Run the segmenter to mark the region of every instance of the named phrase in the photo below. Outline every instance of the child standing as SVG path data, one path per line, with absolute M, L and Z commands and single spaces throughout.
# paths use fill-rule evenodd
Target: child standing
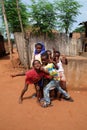
M 41 54 L 45 51 L 45 47 L 43 43 L 39 42 L 35 44 L 35 48 L 32 58 L 32 60 L 31 64 L 32 64 L 34 60 L 39 60 L 41 63 Z
M 55 55 L 54 60 L 55 61 L 58 68 L 58 70 L 57 70 L 59 74 L 60 78 L 61 87 L 65 90 L 67 91 L 66 84 L 66 78 L 64 72 L 63 64 L 67 65 L 68 63 L 67 58 L 64 56 L 63 55 L 60 59 L 60 52 L 59 51 L 55 51 Z

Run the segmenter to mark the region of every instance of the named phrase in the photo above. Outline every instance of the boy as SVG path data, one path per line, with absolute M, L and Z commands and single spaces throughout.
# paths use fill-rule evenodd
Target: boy
M 24 93 L 28 90 L 28 86 L 31 84 L 35 84 L 35 86 L 38 86 L 38 82 L 44 77 L 42 76 L 47 76 L 47 74 L 42 71 L 41 70 L 41 64 L 39 60 L 34 60 L 33 63 L 33 69 L 30 70 L 26 72 L 25 85 L 23 89 L 19 98 L 19 103 L 22 103 L 23 99 L 23 97 Z
M 60 52 L 59 51 L 55 51 L 55 55 L 54 60 L 55 61 L 58 68 L 58 72 L 61 77 L 60 79 L 61 87 L 65 90 L 67 91 L 66 84 L 66 78 L 64 72 L 63 64 L 67 65 L 68 63 L 67 58 L 64 56 L 63 55 L 61 59 L 60 54 Z
M 53 79 L 45 86 L 43 92 L 44 90 L 43 94 L 44 92 L 44 100 L 43 107 L 46 107 L 50 105 L 51 103 L 50 97 L 49 94 L 50 90 L 54 85 L 55 89 L 56 87 L 58 91 L 63 94 L 66 100 L 73 102 L 73 100 L 66 91 L 61 88 L 59 84 L 60 78 L 58 75 L 58 73 L 56 69 L 55 68 L 54 64 L 52 63 L 48 63 L 49 59 L 48 54 L 46 52 L 41 55 L 41 59 L 45 65 L 43 68 L 43 72 L 45 70 L 46 72 L 47 70 L 51 77 L 52 75 Z

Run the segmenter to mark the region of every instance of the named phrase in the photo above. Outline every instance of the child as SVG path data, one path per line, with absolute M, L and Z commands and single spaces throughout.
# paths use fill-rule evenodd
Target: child
M 45 48 L 44 43 L 40 42 L 37 42 L 35 45 L 35 47 L 34 51 L 31 62 L 31 65 L 34 60 L 39 60 L 41 63 L 41 55 L 45 50 Z M 38 82 L 38 86 L 34 87 L 37 89 L 35 90 L 39 93 L 37 93 L 40 100 L 41 97 L 42 99 L 43 94 L 42 93 L 42 89 L 41 91 L 43 84 L 43 78 Z M 32 68 L 32 65 L 31 66 Z M 35 93 L 35 95 L 36 95 L 36 94 Z
M 43 77 L 44 76 L 48 75 L 42 71 L 41 70 L 41 64 L 39 60 L 34 60 L 33 63 L 33 69 L 30 70 L 26 72 L 25 85 L 22 91 L 19 99 L 19 103 L 22 103 L 24 93 L 28 90 L 28 85 L 31 84 L 35 84 L 35 86 L 38 86 L 38 83 Z
M 41 59 L 44 60 L 45 64 L 46 62 L 47 64 L 44 68 L 43 66 L 43 70 L 47 70 L 48 72 L 53 78 L 46 86 L 46 88 L 45 86 L 43 92 L 44 90 L 44 102 L 42 106 L 45 107 L 49 106 L 51 103 L 50 97 L 49 94 L 50 90 L 53 86 L 58 89 L 58 91 L 64 95 L 65 99 L 69 101 L 73 101 L 73 100 L 66 91 L 61 88 L 59 84 L 60 78 L 56 69 L 55 68 L 54 64 L 52 63 L 48 63 L 49 59 L 48 55 L 49 54 L 45 53 L 41 55 Z M 44 54 L 44 59 L 43 57 Z
M 64 69 L 62 64 L 63 64 L 67 65 L 68 63 L 68 62 L 65 56 L 62 56 L 60 59 L 60 52 L 59 51 L 55 51 L 55 55 L 54 60 L 56 63 L 58 68 L 58 72 L 61 78 L 60 79 L 61 83 L 60 81 L 61 85 L 61 87 L 65 90 L 67 91 L 66 84 L 66 80 L 64 72 Z
M 34 60 L 39 60 L 41 63 L 41 54 L 45 51 L 45 47 L 43 43 L 39 42 L 35 44 L 35 48 L 34 53 L 32 57 L 32 61 L 31 64 L 32 64 Z
M 53 59 L 51 50 L 46 50 L 47 53 L 49 58 L 49 62 L 51 62 Z
M 51 59 L 52 56 L 51 55 L 52 54 L 50 50 L 46 50 L 44 53 L 41 54 L 41 62 L 42 62 L 42 66 L 45 67 L 48 64 L 47 61 L 46 61 L 47 59 L 46 59 L 46 56 L 45 53 L 48 53 L 49 61 L 48 62 L 51 62 L 52 59 Z M 41 97 L 43 98 L 43 89 L 50 81 L 52 77 L 49 76 L 49 77 L 45 77 L 43 78 L 42 86 L 39 84 L 40 87 L 40 91 L 41 91 L 40 93 L 41 93 L 42 96 Z M 54 86 L 53 89 L 50 91 L 50 95 L 52 99 L 55 98 L 57 96 L 57 91 L 54 89 Z M 51 57 L 50 56 L 51 56 Z

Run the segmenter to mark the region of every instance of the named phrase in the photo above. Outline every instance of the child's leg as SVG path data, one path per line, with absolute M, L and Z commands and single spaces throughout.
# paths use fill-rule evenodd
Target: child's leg
M 25 85 L 23 89 L 19 98 L 19 103 L 22 103 L 23 99 L 24 92 L 25 93 L 28 89 L 28 84 L 25 83 Z
M 64 72 L 60 72 L 60 78 L 61 76 L 60 81 L 60 85 L 63 90 L 67 91 L 66 84 L 66 78 Z
M 69 102 L 73 102 L 74 101 L 67 92 L 60 87 L 59 82 L 60 81 L 56 81 L 56 86 L 59 92 L 63 94 L 66 100 L 71 101 Z
M 67 92 L 60 87 L 60 85 L 59 81 L 54 81 L 56 82 L 56 86 L 59 92 L 65 96 L 63 97 L 69 98 L 70 96 Z
M 67 91 L 66 85 L 66 81 L 62 81 L 61 79 L 60 84 L 60 85 L 63 90 Z
M 39 102 L 42 97 L 43 99 L 43 77 L 39 82 L 35 84 L 35 86 L 37 97 L 37 98 Z
M 48 104 L 52 103 L 51 102 L 50 97 L 50 90 L 54 85 L 55 87 L 54 80 L 50 81 L 46 86 L 47 87 L 44 87 L 43 93 L 44 91 L 43 95 L 44 93 L 44 99 L 47 103 Z
M 36 85 L 35 86 L 36 91 L 37 99 L 39 102 L 42 97 L 42 88 L 41 90 L 40 86 Z

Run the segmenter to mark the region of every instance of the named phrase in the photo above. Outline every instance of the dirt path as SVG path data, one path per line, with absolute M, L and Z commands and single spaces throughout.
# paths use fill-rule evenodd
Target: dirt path
M 22 77 L 18 77 L 12 78 L 11 79 L 10 74 L 14 72 L 21 71 L 21 68 L 17 69 L 18 68 L 12 68 L 12 66 L 9 60 L 9 58 L 8 56 L 1 59 L 0 60 L 0 130 L 87 130 L 87 91 L 70 91 L 69 89 L 69 92 L 74 99 L 75 101 L 72 103 L 65 101 L 59 101 L 57 100 L 53 101 L 53 106 L 48 108 L 41 108 L 37 103 L 36 98 L 29 98 L 29 96 L 33 94 L 35 91 L 33 86 L 30 86 L 30 91 L 28 91 L 25 95 L 26 98 L 25 99 L 22 104 L 18 104 L 18 98 L 23 87 L 24 83 L 24 76 Z M 16 54 L 13 55 L 16 57 Z

